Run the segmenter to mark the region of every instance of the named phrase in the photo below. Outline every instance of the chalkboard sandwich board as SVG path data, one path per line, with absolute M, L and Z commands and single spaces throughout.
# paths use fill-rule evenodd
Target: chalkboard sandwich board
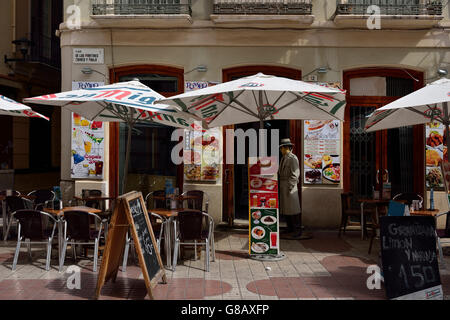
M 386 216 L 380 218 L 380 234 L 381 254 L 383 269 L 385 290 L 388 299 L 405 300 L 443 300 L 443 294 L 438 265 L 436 247 L 435 221 L 433 217 L 417 216 Z
M 105 282 L 111 279 L 114 283 L 121 263 L 125 245 L 127 231 L 130 230 L 139 260 L 149 297 L 153 299 L 152 289 L 161 279 L 163 283 L 167 283 L 166 277 L 161 258 L 159 253 L 151 224 L 141 192 L 134 191 L 121 196 L 117 199 L 113 215 L 111 220 L 103 258 L 99 273 L 95 297 L 98 299 L 102 287 Z

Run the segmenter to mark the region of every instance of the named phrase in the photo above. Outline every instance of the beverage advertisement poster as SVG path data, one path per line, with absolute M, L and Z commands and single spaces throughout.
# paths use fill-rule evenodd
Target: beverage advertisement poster
M 433 188 L 436 190 L 443 190 L 444 187 L 443 182 L 441 170 L 441 163 L 443 159 L 447 162 L 447 150 L 444 131 L 444 126 L 439 122 L 435 122 L 426 124 L 426 184 L 427 188 Z
M 71 153 L 71 178 L 96 179 L 103 179 L 104 169 L 104 127 L 102 122 L 96 121 L 90 121 L 73 112 L 72 115 Z
M 276 157 L 263 157 L 259 158 L 249 158 L 248 176 L 249 186 L 249 254 L 254 255 L 279 255 L 279 220 L 278 210 L 279 206 L 278 193 L 278 179 L 277 175 L 278 167 L 278 162 Z
M 304 125 L 304 184 L 338 184 L 340 181 L 340 121 L 336 120 L 305 120 Z

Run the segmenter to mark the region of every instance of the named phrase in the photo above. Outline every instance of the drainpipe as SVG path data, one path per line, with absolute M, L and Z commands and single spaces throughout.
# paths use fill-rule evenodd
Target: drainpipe
M 16 34 L 16 0 L 12 0 L 11 5 L 12 22 L 11 23 L 11 41 L 15 40 Z M 12 44 L 11 47 L 11 51 L 14 53 L 16 51 L 16 47 L 15 44 Z

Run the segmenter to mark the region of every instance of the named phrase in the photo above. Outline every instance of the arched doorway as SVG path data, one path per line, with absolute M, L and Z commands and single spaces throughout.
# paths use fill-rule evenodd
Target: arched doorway
M 132 140 L 130 156 L 129 177 L 127 185 L 136 188 L 144 193 L 164 187 L 165 178 L 176 181 L 176 185 L 182 192 L 183 182 L 183 165 L 176 166 L 170 161 L 171 143 L 171 134 L 174 128 L 165 126 L 146 124 L 138 124 L 132 132 Z M 110 69 L 110 78 L 112 83 L 127 81 L 137 78 L 144 84 L 166 97 L 183 93 L 184 87 L 184 69 L 158 65 L 134 65 Z M 109 154 L 110 160 L 109 179 L 109 189 L 112 196 L 119 195 L 120 182 L 123 169 L 127 128 L 124 124 L 116 123 L 110 123 L 110 137 Z
M 235 219 L 248 220 L 248 194 L 247 165 L 242 165 L 224 164 L 222 182 L 223 180 L 223 221 L 227 221 L 230 226 L 233 225 Z M 252 65 L 223 69 L 223 82 L 225 82 L 260 73 L 299 80 L 301 80 L 301 71 L 293 68 L 265 65 Z M 280 138 L 290 137 L 291 140 L 295 145 L 294 151 L 300 160 L 302 129 L 302 121 L 294 120 L 277 120 L 264 123 L 267 130 L 276 129 L 280 130 Z M 227 126 L 223 128 L 224 135 L 223 139 L 224 145 L 224 153 L 223 158 L 226 159 L 226 144 L 225 133 L 227 129 L 235 129 L 242 128 L 244 131 L 250 128 L 259 129 L 259 122 Z M 299 188 L 299 195 L 301 198 L 301 188 Z
M 369 133 L 364 131 L 365 118 L 375 110 L 423 86 L 423 73 L 414 70 L 399 68 L 374 68 L 351 69 L 343 72 L 344 87 L 347 91 L 347 103 L 344 126 L 344 143 L 343 147 L 344 175 L 344 190 L 353 192 L 356 197 L 372 197 L 372 187 L 376 181 L 376 173 L 387 170 L 392 187 L 392 195 L 402 192 L 414 192 L 424 195 L 424 126 L 420 125 Z

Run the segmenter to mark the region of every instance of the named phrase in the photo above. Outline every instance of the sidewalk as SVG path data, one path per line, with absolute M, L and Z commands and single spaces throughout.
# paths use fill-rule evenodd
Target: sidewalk
M 369 275 L 365 272 L 368 266 L 377 263 L 379 243 L 374 243 L 372 254 L 367 255 L 369 240 L 361 240 L 359 232 L 350 232 L 338 239 L 336 231 L 315 231 L 313 239 L 300 241 L 292 240 L 281 240 L 281 250 L 288 255 L 286 259 L 276 262 L 261 262 L 247 258 L 248 242 L 248 233 L 216 232 L 216 261 L 211 263 L 209 273 L 204 272 L 204 251 L 200 260 L 180 261 L 175 272 L 166 270 L 168 284 L 158 284 L 153 291 L 155 299 L 242 299 L 246 300 L 301 299 L 354 299 L 359 300 L 386 299 L 383 286 L 378 290 L 369 290 L 365 284 Z M 50 271 L 45 271 L 45 249 L 36 246 L 33 250 L 33 264 L 30 263 L 26 249 L 22 248 L 16 272 L 11 271 L 15 242 L 11 241 L 6 244 L 0 242 L 0 300 L 8 299 L 79 300 L 92 299 L 95 292 L 97 273 L 92 272 L 92 260 L 79 260 L 75 263 L 81 268 L 81 289 L 67 289 L 67 279 L 70 274 L 65 272 L 68 266 L 75 264 L 69 251 L 64 271 L 58 272 L 56 255 L 54 254 Z M 101 299 L 148 299 L 144 281 L 139 268 L 130 257 L 126 272 L 119 271 L 116 283 L 108 283 L 103 287 Z M 450 298 L 450 256 L 445 256 L 447 268 L 441 270 L 441 280 L 446 300 Z

